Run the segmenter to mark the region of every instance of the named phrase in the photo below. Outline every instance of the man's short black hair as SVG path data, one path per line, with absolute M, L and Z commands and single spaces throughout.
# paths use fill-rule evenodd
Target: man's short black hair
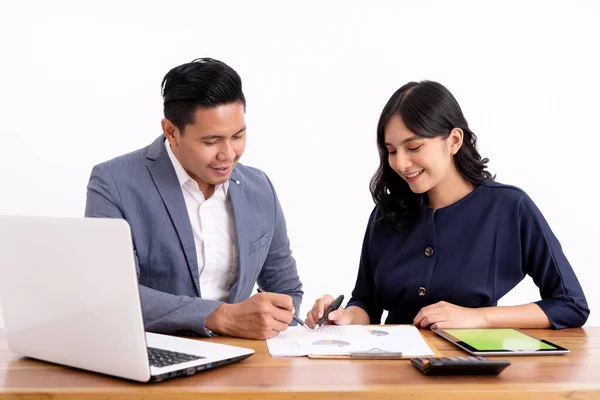
M 183 134 L 186 125 L 195 123 L 195 113 L 198 108 L 209 108 L 231 103 L 240 102 L 246 107 L 246 101 L 242 89 L 241 79 L 237 72 L 223 62 L 210 58 L 200 58 L 171 69 L 165 76 L 161 84 L 164 109 L 164 116 L 174 124 L 179 130 Z

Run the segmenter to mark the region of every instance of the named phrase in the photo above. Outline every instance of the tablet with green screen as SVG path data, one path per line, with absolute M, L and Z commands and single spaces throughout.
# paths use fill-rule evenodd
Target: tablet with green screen
M 474 355 L 488 356 L 491 355 L 549 355 L 564 354 L 569 352 L 569 350 L 543 339 L 537 338 L 518 329 L 433 329 L 434 332 L 466 351 Z

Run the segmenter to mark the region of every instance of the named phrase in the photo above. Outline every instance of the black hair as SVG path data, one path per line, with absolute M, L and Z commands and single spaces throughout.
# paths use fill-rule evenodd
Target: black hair
M 165 118 L 169 119 L 183 134 L 186 125 L 195 123 L 195 113 L 198 108 L 209 108 L 240 101 L 246 108 L 246 101 L 242 89 L 241 79 L 237 72 L 223 62 L 210 58 L 199 58 L 170 70 L 165 76 L 161 85 Z
M 477 150 L 477 137 L 469 128 L 467 122 L 457 101 L 448 89 L 439 83 L 431 81 L 408 82 L 393 94 L 382 111 L 377 128 L 377 143 L 380 159 L 380 164 L 370 183 L 370 191 L 378 210 L 376 224 L 381 224 L 393 231 L 401 222 L 413 220 L 418 214 L 418 209 L 427 204 L 427 193 L 419 194 L 412 192 L 407 182 L 392 169 L 388 160 L 389 155 L 385 142 L 385 125 L 393 115 L 398 115 L 409 130 L 419 137 L 428 138 L 440 137 L 447 138 L 455 127 L 463 130 L 463 144 L 454 156 L 454 162 L 460 174 L 467 180 L 476 186 L 495 179 L 487 169 L 488 158 L 482 159 Z

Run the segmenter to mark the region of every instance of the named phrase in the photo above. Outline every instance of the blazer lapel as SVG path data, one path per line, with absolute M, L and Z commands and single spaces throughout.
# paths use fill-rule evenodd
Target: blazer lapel
M 238 172 L 237 174 L 235 168 L 231 176 L 228 190 L 233 212 L 238 249 L 239 260 L 237 280 L 231 289 L 228 301 L 230 303 L 236 303 L 245 300 L 246 296 L 241 291 L 248 286 L 244 281 L 247 277 L 248 247 L 248 237 L 247 233 L 250 228 L 246 213 L 247 195 L 244 186 L 244 182 L 240 181 Z
M 164 146 L 164 136 L 160 136 L 150 147 L 147 156 L 148 159 L 154 161 L 148 164 L 149 171 L 167 209 L 171 219 L 175 227 L 186 258 L 189 270 L 194 282 L 198 296 L 201 296 L 199 284 L 199 280 L 198 263 L 192 229 L 181 187 L 178 181 L 175 171 Z

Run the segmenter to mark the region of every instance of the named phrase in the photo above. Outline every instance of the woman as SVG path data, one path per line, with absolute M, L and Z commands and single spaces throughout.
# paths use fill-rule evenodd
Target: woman
M 518 188 L 497 183 L 486 169 L 487 159 L 482 159 L 476 148 L 476 136 L 469 128 L 458 103 L 451 93 L 438 82 L 410 82 L 394 93 L 382 112 L 377 130 L 380 165 L 371 182 L 371 192 L 376 206 L 370 217 L 364 240 L 357 282 L 348 305 L 330 314 L 328 324 L 380 324 L 383 310 L 389 310 L 387 324 L 414 324 L 420 327 L 445 328 L 487 328 L 491 327 L 560 328 L 582 326 L 590 313 L 583 291 L 556 238 L 539 210 L 528 196 Z M 497 301 L 518 284 L 526 274 L 531 276 L 540 290 L 542 301 L 516 306 L 496 307 Z M 314 327 L 334 298 L 326 294 L 317 301 L 307 317 L 307 326 Z

